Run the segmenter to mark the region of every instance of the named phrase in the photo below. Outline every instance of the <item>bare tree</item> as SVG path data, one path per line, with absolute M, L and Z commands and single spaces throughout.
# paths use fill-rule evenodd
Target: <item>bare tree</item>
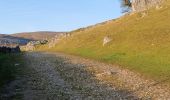
M 123 0 L 125 6 L 131 7 L 131 0 Z

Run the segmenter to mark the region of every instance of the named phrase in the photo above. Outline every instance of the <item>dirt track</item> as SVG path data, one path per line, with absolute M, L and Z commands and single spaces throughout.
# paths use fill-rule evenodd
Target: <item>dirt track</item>
M 170 99 L 169 95 L 169 90 L 162 88 L 165 86 L 157 82 L 149 80 L 142 79 L 138 74 L 120 68 L 112 65 L 105 64 L 98 62 L 77 57 L 68 55 L 52 53 L 29 52 L 24 54 L 24 59 L 26 62 L 26 66 L 19 71 L 23 71 L 23 74 L 20 76 L 13 82 L 7 86 L 6 91 L 9 92 L 4 92 L 1 96 L 2 99 L 7 100 L 15 99 L 24 100 L 95 100 L 93 99 L 100 100 L 120 100 L 148 99 L 161 99 L 163 100 Z

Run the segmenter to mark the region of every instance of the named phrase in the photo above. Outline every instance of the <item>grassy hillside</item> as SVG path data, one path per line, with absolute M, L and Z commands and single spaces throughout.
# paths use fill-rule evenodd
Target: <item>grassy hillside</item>
M 144 12 L 147 14 L 143 18 L 143 12 L 127 15 L 115 20 L 109 22 L 85 29 L 81 31 L 74 31 L 72 36 L 67 38 L 62 39 L 56 47 L 51 49 L 51 51 L 57 51 L 77 55 L 102 61 L 106 62 L 120 65 L 124 68 L 126 68 L 140 73 L 146 77 L 151 77 L 157 79 L 165 79 L 170 78 L 170 5 L 164 5 L 161 9 L 157 10 L 153 9 Z M 104 46 L 102 44 L 105 36 L 109 36 L 112 40 L 111 42 Z

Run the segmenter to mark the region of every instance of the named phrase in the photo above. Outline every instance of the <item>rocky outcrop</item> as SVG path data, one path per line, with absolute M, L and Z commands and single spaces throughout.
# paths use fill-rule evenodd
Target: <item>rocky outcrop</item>
M 149 8 L 159 6 L 161 4 L 162 0 L 132 0 L 132 11 L 135 12 L 143 11 L 149 9 Z
M 48 41 L 47 40 L 43 40 L 41 41 L 32 41 L 28 43 L 25 47 L 25 50 L 28 51 L 34 51 L 36 46 L 39 45 L 43 45 L 48 43 Z
M 53 38 L 52 38 L 48 44 L 48 47 L 51 48 L 55 47 L 55 45 L 57 45 L 62 38 L 66 38 L 71 36 L 71 33 L 62 33 L 64 34 L 59 34 L 57 35 Z
M 29 42 L 25 47 L 26 52 L 27 51 L 31 51 L 35 50 L 35 44 L 34 46 L 33 41 Z

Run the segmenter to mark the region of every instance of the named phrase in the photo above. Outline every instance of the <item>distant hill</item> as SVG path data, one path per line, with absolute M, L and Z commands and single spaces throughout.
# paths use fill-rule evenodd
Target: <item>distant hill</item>
M 19 37 L 17 38 L 22 38 L 34 40 L 46 40 L 51 38 L 57 35 L 57 34 L 61 34 L 65 32 L 54 32 L 44 31 L 40 31 L 38 32 L 26 32 L 13 34 L 10 36 Z
M 31 32 L 17 33 L 8 35 L 4 34 L 0 34 L 0 45 L 9 44 L 15 44 L 24 45 L 31 41 L 42 40 L 46 40 L 50 39 L 54 37 L 58 34 L 62 34 L 65 32 L 51 32 L 45 31 L 42 31 L 38 32 Z
M 28 43 L 28 42 L 33 40 L 29 39 L 26 39 L 17 37 L 9 36 L 11 35 L 0 34 L 0 45 L 6 45 L 7 43 L 7 45 L 11 44 L 15 44 L 24 45 Z

